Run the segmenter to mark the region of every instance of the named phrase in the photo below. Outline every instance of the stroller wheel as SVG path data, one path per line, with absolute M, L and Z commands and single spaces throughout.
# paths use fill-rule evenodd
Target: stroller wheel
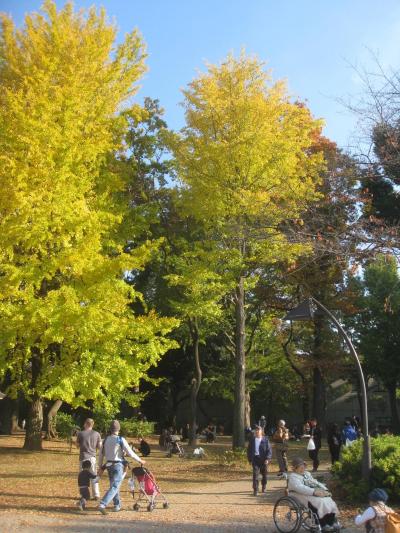
M 155 506 L 153 505 L 155 504 L 148 504 L 147 509 L 148 512 L 152 512 Z
M 139 511 L 139 507 L 140 508 L 139 504 L 135 503 L 133 506 L 133 510 L 138 511 Z
M 164 502 L 163 504 L 163 508 L 165 509 L 169 508 L 169 503 L 168 502 Z

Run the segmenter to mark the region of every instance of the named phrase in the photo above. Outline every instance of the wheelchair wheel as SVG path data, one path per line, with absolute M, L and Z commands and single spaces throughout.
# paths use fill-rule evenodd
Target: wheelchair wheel
M 289 497 L 281 497 L 275 504 L 273 512 L 273 517 L 276 529 L 281 533 L 296 533 L 300 529 L 302 520 L 301 521 L 302 512 L 297 501 Z
M 304 508 L 302 514 L 301 520 L 302 524 L 302 526 L 306 531 L 310 531 L 312 533 L 319 533 L 321 532 L 321 528 L 319 522 L 318 515 L 315 514 L 312 510 Z

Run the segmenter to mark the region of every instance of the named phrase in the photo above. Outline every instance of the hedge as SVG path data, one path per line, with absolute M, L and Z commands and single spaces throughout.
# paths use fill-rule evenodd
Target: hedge
M 369 484 L 362 479 L 361 474 L 361 466 L 363 447 L 363 441 L 359 440 L 350 446 L 343 448 L 341 461 L 335 464 L 332 468 L 332 472 L 340 487 L 348 498 L 355 502 L 362 501 L 366 501 L 368 493 L 372 489 L 377 487 L 384 488 L 388 493 L 391 502 L 400 502 L 400 437 L 392 436 L 383 436 L 371 439 L 372 463 L 372 470 Z

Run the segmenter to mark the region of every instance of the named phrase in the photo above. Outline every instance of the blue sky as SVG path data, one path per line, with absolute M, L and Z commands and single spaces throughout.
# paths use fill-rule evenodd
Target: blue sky
M 326 119 L 325 134 L 344 148 L 349 144 L 355 128 L 355 119 L 335 99 L 349 95 L 356 96 L 363 89 L 349 63 L 372 68 L 370 49 L 378 55 L 385 67 L 400 68 L 400 0 L 262 0 L 75 0 L 75 7 L 104 6 L 109 16 L 115 18 L 120 29 L 120 36 L 135 27 L 139 28 L 148 46 L 148 65 L 150 69 L 143 81 L 138 100 L 147 95 L 159 99 L 166 112 L 166 118 L 170 127 L 177 128 L 183 126 L 183 113 L 178 104 L 182 98 L 180 90 L 204 67 L 204 61 L 219 62 L 231 51 L 238 54 L 242 48 L 264 60 L 272 70 L 274 78 L 287 78 L 290 93 L 307 101 L 314 115 Z M 21 26 L 24 13 L 39 10 L 41 0 L 0 0 L 0 10 L 11 14 L 16 24 Z M 65 2 L 58 0 L 60 7 Z

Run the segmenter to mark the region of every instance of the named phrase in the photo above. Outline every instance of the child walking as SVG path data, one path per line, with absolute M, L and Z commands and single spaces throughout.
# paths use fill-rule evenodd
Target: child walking
M 91 480 L 96 480 L 93 482 L 97 483 L 99 479 L 91 470 L 92 465 L 90 460 L 84 460 L 82 463 L 82 470 L 78 476 L 78 485 L 80 493 L 80 498 L 77 503 L 78 506 L 81 511 L 85 510 L 87 501 L 90 500 L 90 488 L 89 490 Z

